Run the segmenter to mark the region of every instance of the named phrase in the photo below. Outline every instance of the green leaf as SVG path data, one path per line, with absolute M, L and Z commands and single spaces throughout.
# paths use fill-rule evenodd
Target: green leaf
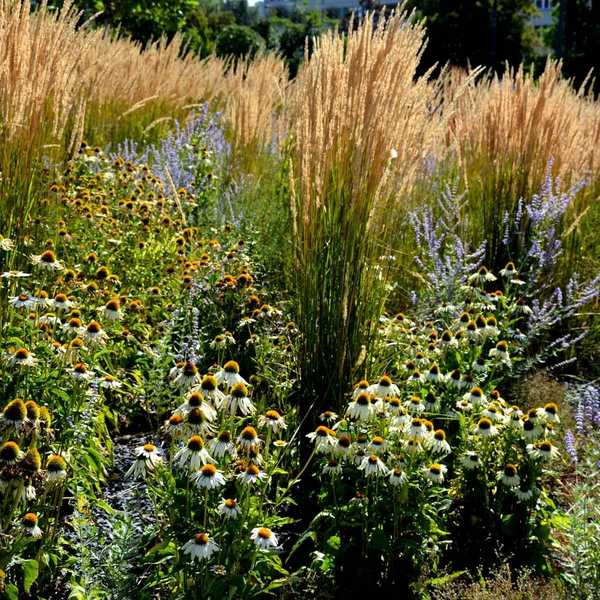
M 437 587 L 441 587 L 451 582 L 468 572 L 466 570 L 462 570 L 458 571 L 443 576 L 432 579 L 430 579 L 427 583 L 432 586 Z
M 37 560 L 33 559 L 25 560 L 21 563 L 24 573 L 24 589 L 28 594 L 33 584 L 36 580 L 39 574 L 39 565 Z
M 7 584 L 5 587 L 4 592 L 7 599 L 8 600 L 19 600 L 19 595 L 17 586 L 13 584 Z

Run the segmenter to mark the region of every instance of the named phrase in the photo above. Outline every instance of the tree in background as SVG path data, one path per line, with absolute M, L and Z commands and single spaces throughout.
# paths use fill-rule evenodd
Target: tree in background
M 244 25 L 232 24 L 224 28 L 218 35 L 216 41 L 216 54 L 222 57 L 249 58 L 254 57 L 258 51 L 265 47 L 264 40 L 256 31 L 249 27 Z
M 528 22 L 535 9 L 532 0 L 408 0 L 407 6 L 416 10 L 417 15 L 426 19 L 428 43 L 424 56 L 424 66 L 428 67 L 436 63 L 443 65 L 449 62 L 455 66 L 483 65 L 500 70 L 506 62 L 513 65 L 532 60 L 534 56 L 533 28 Z
M 600 82 L 598 78 L 600 74 L 600 0 L 560 0 L 554 10 L 554 23 L 548 34 L 548 41 L 554 51 L 555 56 L 562 59 L 564 72 L 568 76 L 574 78 L 577 84 L 581 84 L 592 68 L 596 78 L 594 88 L 596 93 L 600 93 Z

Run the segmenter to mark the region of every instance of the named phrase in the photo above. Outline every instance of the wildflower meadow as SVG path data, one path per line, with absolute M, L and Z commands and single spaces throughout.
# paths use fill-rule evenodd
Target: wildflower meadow
M 420 68 L 427 40 L 424 24 L 404 10 L 367 13 L 344 32 L 333 28 L 313 40 L 293 78 L 280 56 L 263 50 L 249 59 L 196 58 L 178 36 L 144 46 L 82 18 L 69 1 L 58 11 L 46 2 L 2 1 L 0 10 L 0 597 L 9 600 L 249 599 L 354 598 L 379 591 L 413 599 L 600 599 L 600 326 L 597 318 L 600 289 L 600 145 L 600 106 L 587 82 L 577 88 L 550 59 L 540 76 L 524 66 L 496 75 L 476 66 L 469 70 Z

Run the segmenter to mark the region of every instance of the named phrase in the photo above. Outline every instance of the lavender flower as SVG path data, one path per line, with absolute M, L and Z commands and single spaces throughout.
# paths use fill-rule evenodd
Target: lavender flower
M 575 437 L 572 431 L 568 430 L 565 435 L 564 441 L 566 450 L 571 459 L 571 462 L 576 465 L 578 461 L 577 451 L 575 443 Z

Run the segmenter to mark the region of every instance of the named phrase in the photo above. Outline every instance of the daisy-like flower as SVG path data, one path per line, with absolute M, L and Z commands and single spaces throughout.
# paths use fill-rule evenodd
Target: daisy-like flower
M 528 444 L 526 447 L 527 452 L 534 458 L 539 459 L 546 461 L 552 460 L 558 456 L 559 452 L 557 448 L 553 445 L 551 441 L 547 440 L 543 440 L 533 444 Z
M 190 471 L 197 471 L 202 465 L 213 461 L 213 460 L 205 448 L 203 439 L 198 435 L 192 435 L 185 446 L 176 453 L 173 460 L 180 468 L 184 467 L 188 464 Z
M 506 422 L 506 418 L 503 412 L 499 407 L 492 403 L 485 408 L 482 412 L 482 416 L 486 417 L 494 422 L 502 424 Z
M 92 371 L 88 370 L 87 366 L 82 362 L 77 363 L 71 368 L 67 370 L 70 375 L 74 378 L 78 380 L 89 380 L 93 378 L 94 374 Z
M 529 418 L 522 418 L 522 434 L 525 440 L 532 441 L 540 437 L 543 429 L 537 425 L 537 423 Z
M 174 438 L 182 437 L 185 433 L 186 429 L 186 425 L 183 416 L 180 414 L 174 414 L 166 421 L 164 427 L 165 431 L 169 434 Z
M 268 410 L 264 415 L 259 416 L 259 426 L 264 427 L 270 429 L 274 432 L 279 432 L 287 429 L 287 425 L 284 419 L 278 411 L 274 410 Z
M 200 391 L 193 391 L 188 394 L 186 401 L 177 408 L 175 412 L 177 414 L 188 415 L 193 409 L 201 409 L 208 420 L 212 422 L 216 419 L 217 414 L 214 408 L 208 403 L 206 401 L 203 395 Z
M 219 407 L 226 395 L 222 391 L 218 389 L 218 382 L 215 376 L 211 374 L 207 374 L 201 379 L 200 387 L 202 394 L 208 399 L 212 401 L 215 406 Z
M 469 283 L 475 283 L 484 284 L 484 283 L 496 281 L 496 277 L 490 272 L 488 270 L 485 266 L 481 266 L 476 272 L 472 274 L 468 278 Z
M 21 523 L 23 534 L 27 536 L 32 538 L 37 539 L 41 538 L 43 534 L 41 529 L 38 525 L 38 518 L 36 514 L 32 513 L 27 513 L 22 517 Z
M 385 398 L 389 396 L 400 396 L 400 391 L 397 385 L 392 382 L 391 378 L 387 375 L 383 375 L 377 383 L 369 386 L 368 391 L 371 395 L 377 398 Z
M 340 474 L 342 471 L 342 463 L 338 459 L 334 457 L 330 457 L 326 463 L 323 468 L 323 473 L 327 475 L 334 476 Z
M 386 447 L 386 442 L 384 438 L 380 436 L 374 436 L 367 447 L 368 451 L 372 452 L 372 453 L 380 455 L 385 451 Z
M 476 434 L 485 437 L 491 437 L 497 435 L 498 431 L 489 418 L 483 416 L 477 423 L 473 431 Z
M 219 506 L 219 512 L 227 518 L 237 518 L 241 514 L 241 510 L 237 503 L 237 499 L 229 498 L 227 499 L 223 499 Z
M 16 296 L 9 298 L 9 304 L 13 307 L 19 309 L 30 309 L 34 307 L 36 303 L 34 298 L 28 292 L 23 292 Z
M 222 473 L 212 464 L 206 464 L 201 467 L 201 469 L 192 475 L 191 480 L 201 489 L 214 489 L 225 485 L 226 481 Z
M 67 297 L 64 293 L 57 293 L 52 301 L 52 305 L 56 312 L 63 312 L 68 311 L 72 308 L 73 304 Z
M 352 419 L 360 421 L 369 420 L 374 415 L 374 406 L 371 400 L 371 396 L 369 392 L 364 390 L 354 397 L 354 398 L 349 404 L 346 410 L 346 415 Z
M 337 437 L 337 441 L 335 446 L 333 450 L 335 454 L 343 457 L 347 457 L 352 451 L 352 442 L 351 437 L 347 434 L 342 434 Z
M 415 369 L 409 376 L 407 380 L 408 384 L 420 384 L 425 382 L 425 376 L 417 369 Z
M 538 414 L 548 422 L 555 423 L 559 423 L 560 419 L 558 414 L 559 410 L 557 404 L 553 402 L 544 405 L 544 407 L 539 410 Z
M 459 343 L 458 339 L 454 335 L 450 330 L 445 330 L 442 334 L 440 338 L 440 342 L 442 346 L 447 347 L 451 347 L 453 348 L 458 347 Z
M 475 386 L 467 393 L 463 397 L 463 399 L 468 401 L 472 403 L 476 407 L 480 406 L 486 402 L 486 397 L 481 388 Z
M 23 459 L 24 455 L 17 443 L 13 441 L 5 441 L 0 447 L 0 463 L 12 465 Z
M 271 529 L 264 527 L 256 528 L 252 529 L 250 539 L 253 540 L 257 547 L 262 550 L 270 550 L 278 548 L 278 540 L 276 534 Z
M 427 445 L 433 454 L 445 455 L 449 454 L 451 450 L 450 446 L 446 440 L 446 434 L 442 429 L 438 429 L 434 432 L 432 437 L 428 438 Z
M 224 397 L 221 403 L 221 408 L 225 411 L 232 415 L 242 414 L 240 415 L 245 416 L 256 412 L 256 408 L 249 397 L 249 392 L 245 383 L 239 382 L 232 385 L 229 395 Z
M 423 471 L 426 477 L 435 483 L 440 484 L 444 481 L 444 476 L 447 471 L 447 466 L 437 463 L 432 463 L 428 466 L 424 466 Z
M 258 466 L 254 464 L 249 464 L 246 469 L 237 475 L 237 478 L 241 483 L 249 485 L 265 479 L 267 478 L 267 474 L 260 470 Z
M 58 484 L 64 481 L 67 476 L 67 466 L 65 460 L 60 455 L 52 454 L 47 460 L 46 466 L 48 483 L 52 485 Z
M 5 279 L 16 279 L 30 277 L 31 275 L 32 274 L 21 271 L 11 270 L 13 271 L 7 271 L 0 274 L 0 278 Z
M 83 334 L 84 328 L 83 328 L 81 319 L 78 317 L 72 317 L 63 325 L 63 329 L 67 332 L 72 334 L 77 335 Z
M 530 488 L 526 490 L 522 490 L 520 487 L 514 490 L 513 490 L 516 497 L 522 502 L 526 502 L 532 499 L 536 491 L 536 488 Z
M 117 389 L 122 387 L 122 383 L 115 378 L 114 376 L 107 374 L 97 381 L 100 388 L 107 389 Z
M 194 537 L 183 545 L 182 549 L 184 554 L 189 555 L 192 561 L 197 560 L 201 561 L 210 559 L 214 553 L 218 552 L 220 548 L 215 541 L 210 538 L 208 533 L 197 533 Z
M 460 461 L 464 468 L 468 470 L 472 470 L 475 469 L 481 465 L 481 461 L 479 456 L 477 452 L 473 451 L 468 451 L 461 457 Z
M 505 267 L 499 271 L 501 276 L 509 280 L 513 279 L 513 278 L 518 276 L 518 272 L 513 262 L 512 261 L 507 263 Z
M 7 252 L 11 250 L 15 247 L 14 241 L 9 238 L 4 237 L 0 234 L 0 250 Z
M 201 379 L 196 365 L 191 361 L 186 361 L 183 366 L 179 369 L 174 379 L 174 384 L 181 388 L 188 388 L 197 383 Z
M 94 320 L 92 320 L 85 329 L 82 333 L 83 338 L 91 345 L 99 346 L 104 344 L 107 337 L 106 333 L 98 322 Z
M 31 255 L 31 259 L 32 263 L 42 269 L 47 270 L 62 270 L 64 267 L 62 263 L 58 260 L 55 253 L 51 250 L 45 250 L 42 254 L 38 255 Z
M 499 479 L 505 486 L 510 487 L 515 487 L 519 486 L 520 482 L 520 478 L 518 474 L 518 469 L 516 465 L 512 464 L 507 464 L 502 471 L 498 472 Z
M 424 420 L 420 418 L 413 418 L 410 425 L 408 433 L 410 439 L 419 441 L 424 439 L 427 435 L 427 429 L 424 423 Z
M 201 408 L 194 408 L 187 413 L 186 427 L 189 434 L 199 434 L 205 436 L 214 433 L 214 430 L 208 417 Z
M 305 435 L 308 439 L 315 443 L 316 452 L 329 453 L 336 444 L 336 432 L 322 425 L 317 427 L 315 431 Z
M 438 365 L 435 362 L 429 369 L 426 373 L 426 379 L 435 382 L 442 382 L 445 380 L 445 376 L 441 372 Z
M 455 408 L 461 412 L 465 412 L 466 413 L 471 412 L 473 408 L 473 406 L 469 400 L 465 400 L 464 398 L 457 400 L 455 404 Z
M 364 379 L 360 381 L 354 386 L 352 397 L 354 399 L 360 394 L 363 392 L 367 391 L 369 387 L 369 382 L 365 379 Z
M 237 443 L 245 450 L 250 450 L 258 445 L 260 445 L 261 441 L 258 436 L 257 432 L 255 428 L 251 426 L 246 426 L 241 432 L 237 439 Z
M 220 459 L 228 455 L 234 459 L 237 455 L 236 448 L 232 441 L 231 433 L 228 431 L 221 431 L 217 436 L 209 441 L 208 445 L 211 455 L 216 459 Z
M 319 419 L 323 422 L 334 423 L 338 420 L 339 417 L 338 414 L 332 411 L 325 411 L 319 415 Z
M 223 384 L 228 388 L 236 384 L 242 384 L 247 386 L 248 382 L 239 374 L 240 368 L 238 362 L 231 360 L 224 364 L 222 369 L 217 372 L 215 376 L 219 385 Z
M 404 471 L 401 467 L 395 467 L 391 472 L 389 478 L 390 484 L 395 487 L 400 486 L 406 483 L 408 479 Z
M 505 363 L 510 364 L 510 357 L 508 351 L 508 345 L 506 341 L 503 340 L 498 342 L 494 348 L 490 350 L 489 355 L 490 356 L 498 359 Z
M 388 475 L 390 471 L 379 457 L 374 453 L 363 458 L 362 461 L 358 467 L 358 469 L 364 471 L 365 477 L 383 477 Z
M 135 450 L 136 458 L 126 473 L 126 478 L 135 478 L 145 477 L 149 472 L 153 472 L 156 466 L 162 463 L 163 459 L 159 453 L 158 449 L 154 444 L 148 443 L 138 447 Z
M 27 409 L 25 404 L 22 399 L 16 398 L 7 404 L 4 408 L 1 416 L 0 417 L 0 429 L 10 429 L 18 432 L 25 426 L 27 417 Z
M 106 303 L 102 310 L 102 313 L 105 319 L 112 322 L 120 320 L 122 317 L 120 306 L 120 302 L 118 298 L 113 298 Z
M 421 396 L 411 396 L 404 404 L 407 410 L 413 415 L 418 415 L 425 411 L 425 405 L 423 404 Z

